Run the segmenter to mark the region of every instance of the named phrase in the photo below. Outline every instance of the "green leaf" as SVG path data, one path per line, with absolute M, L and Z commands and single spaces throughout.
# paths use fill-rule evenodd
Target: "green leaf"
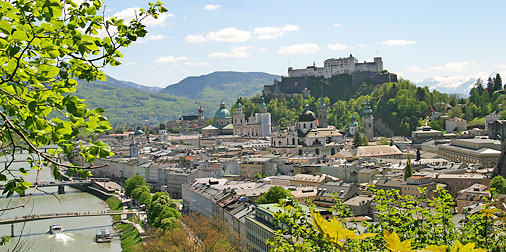
M 0 23 L 0 30 L 5 34 L 11 34 L 12 28 L 12 26 L 7 22 L 3 20 L 1 20 Z
M 60 70 L 59 68 L 51 65 L 42 65 L 38 67 L 39 71 L 42 72 L 43 75 L 45 75 L 45 77 L 50 78 L 57 76 Z
M 18 30 L 14 32 L 11 36 L 13 38 L 17 40 L 26 41 L 30 40 L 29 39 L 27 33 L 23 31 Z

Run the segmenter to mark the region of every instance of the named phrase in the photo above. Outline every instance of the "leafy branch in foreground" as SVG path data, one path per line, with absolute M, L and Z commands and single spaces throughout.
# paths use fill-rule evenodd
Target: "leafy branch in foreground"
M 76 144 L 73 140 L 80 132 L 99 133 L 110 128 L 103 109 L 89 109 L 81 99 L 71 94 L 76 91 L 77 79 L 84 79 L 88 81 L 105 80 L 105 76 L 101 69 L 107 65 L 116 66 L 121 64 L 119 60 L 122 56 L 119 49 L 130 46 L 132 42 L 148 33 L 142 22 L 147 17 L 157 18 L 159 14 L 168 10 L 159 2 L 149 5 L 148 9 L 138 11 L 135 18 L 127 23 L 123 20 L 115 18 L 107 18 L 96 13 L 106 9 L 101 0 L 90 0 L 77 4 L 70 0 L 10 0 L 0 2 L 0 119 L 0 151 L 5 159 L 4 165 L 0 170 L 0 182 L 3 188 L 3 195 L 12 196 L 14 192 L 22 193 L 33 185 L 9 169 L 21 149 L 29 151 L 32 155 L 27 161 L 31 169 L 36 170 L 37 176 L 31 192 L 24 203 L 17 206 L 9 207 L 0 210 L 5 211 L 25 206 L 33 193 L 37 188 L 39 171 L 42 167 L 49 166 L 57 179 L 66 170 L 71 174 L 78 172 L 83 178 L 91 175 L 87 169 L 97 168 L 91 164 L 96 159 L 112 155 L 110 147 L 99 141 L 80 144 L 79 153 L 89 165 L 80 167 L 66 162 L 65 158 L 76 154 Z M 38 150 L 42 146 L 56 146 L 46 154 Z M 30 169 L 18 168 L 21 174 L 26 175 Z
M 504 251 L 506 247 L 506 235 L 504 231 L 506 223 L 506 212 L 499 210 L 501 202 L 492 196 L 482 210 L 472 213 L 466 213 L 458 226 L 453 223 L 453 216 L 455 209 L 452 197 L 444 190 L 440 188 L 435 193 L 435 197 L 428 197 L 425 190 L 420 190 L 426 197 L 417 199 L 409 195 L 401 196 L 397 190 L 384 191 L 372 189 L 374 196 L 375 213 L 380 221 L 371 223 L 365 222 L 361 223 L 353 222 L 345 206 L 340 201 L 336 201 L 336 206 L 332 208 L 334 218 L 329 221 L 324 220 L 320 214 L 312 212 L 310 219 L 298 202 L 292 200 L 288 205 L 285 200 L 280 203 L 282 210 L 274 214 L 274 219 L 277 227 L 281 227 L 268 242 L 271 251 L 409 251 L 460 252 Z

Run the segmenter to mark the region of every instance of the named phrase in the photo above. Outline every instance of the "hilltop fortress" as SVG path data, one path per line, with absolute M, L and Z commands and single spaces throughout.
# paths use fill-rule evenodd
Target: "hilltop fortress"
M 313 66 L 309 66 L 304 69 L 294 69 L 291 67 L 288 68 L 288 77 L 306 77 L 310 76 L 317 77 L 322 77 L 326 79 L 330 78 L 333 76 L 342 74 L 347 73 L 347 74 L 362 73 L 374 73 L 379 74 L 383 69 L 383 62 L 381 57 L 375 57 L 373 62 L 368 62 L 358 63 L 358 60 L 350 54 L 350 56 L 345 58 L 340 58 L 336 59 L 334 58 L 328 59 L 324 61 L 324 67 L 316 67 L 314 62 Z
M 314 64 L 303 69 L 298 69 L 288 68 L 288 77 L 282 77 L 281 81 L 275 80 L 273 84 L 264 85 L 263 95 L 268 99 L 284 97 L 290 97 L 297 94 L 317 96 L 319 96 L 320 88 L 324 88 L 327 96 L 331 96 L 332 90 L 342 93 L 344 88 L 351 93 L 357 90 L 362 83 L 371 86 L 378 85 L 389 82 L 397 82 L 397 76 L 383 69 L 383 62 L 381 57 L 375 57 L 372 62 L 367 62 L 359 63 L 357 59 L 350 54 L 350 57 L 340 58 L 332 58 L 325 60 L 323 67 L 318 67 Z M 338 93 L 336 98 L 346 98 Z

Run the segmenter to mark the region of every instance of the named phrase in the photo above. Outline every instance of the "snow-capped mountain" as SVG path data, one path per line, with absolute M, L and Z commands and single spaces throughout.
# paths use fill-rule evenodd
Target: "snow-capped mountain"
M 468 96 L 471 89 L 472 89 L 478 78 L 482 79 L 484 86 L 485 86 L 488 78 L 490 77 L 494 78 L 498 72 L 494 72 L 489 75 L 484 74 L 468 75 L 437 76 L 424 79 L 420 81 L 413 82 L 418 86 L 422 87 L 427 86 L 431 90 L 436 90 L 440 92 L 452 94 L 458 94 Z

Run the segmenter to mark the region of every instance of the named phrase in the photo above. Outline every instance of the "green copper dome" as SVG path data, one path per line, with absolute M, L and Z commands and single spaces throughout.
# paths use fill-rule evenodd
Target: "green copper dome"
M 223 99 L 220 105 L 220 107 L 216 112 L 214 118 L 217 119 L 221 119 L 230 118 L 231 116 L 230 111 L 228 109 L 227 110 L 224 102 Z
M 359 126 L 357 122 L 356 121 L 355 115 L 352 116 L 352 121 L 349 125 L 350 129 L 352 127 L 357 127 Z

